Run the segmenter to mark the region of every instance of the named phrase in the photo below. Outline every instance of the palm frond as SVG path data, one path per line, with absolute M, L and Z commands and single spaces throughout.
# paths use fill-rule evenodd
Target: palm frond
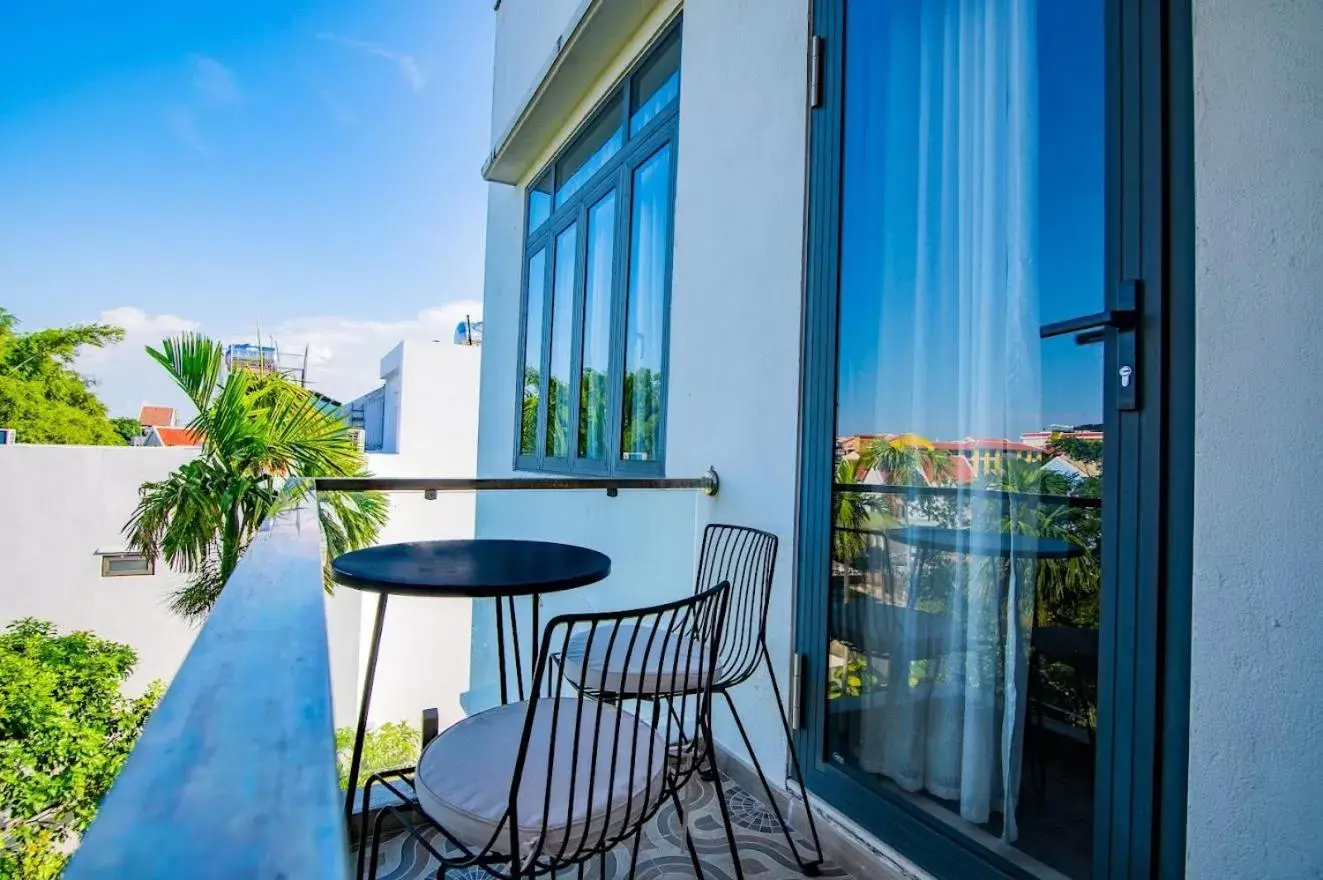
M 215 474 L 210 472 L 205 461 L 196 460 L 187 463 L 161 481 L 145 483 L 140 492 L 140 501 L 123 530 L 130 548 L 154 558 L 161 555 L 175 570 L 190 572 L 200 571 L 214 552 L 214 536 L 220 522 L 221 508 L 213 490 L 217 482 Z
M 196 333 L 186 333 L 164 340 L 160 350 L 147 347 L 147 354 L 162 365 L 200 413 L 206 410 L 219 379 L 224 360 L 223 351 L 219 343 Z
M 169 607 L 174 612 L 191 621 L 198 621 L 206 616 L 217 600 L 225 585 L 225 578 L 221 575 L 218 565 L 213 563 L 194 573 L 187 584 L 172 594 Z
M 309 484 L 295 478 L 364 475 L 365 456 L 356 448 L 342 415 L 323 409 L 307 390 L 279 375 L 235 371 L 220 379 L 223 359 L 219 344 L 187 333 L 150 352 L 198 406 L 199 413 L 191 426 L 204 436 L 201 457 L 180 467 L 165 480 L 143 485 L 141 501 L 124 529 L 131 545 L 143 552 L 162 555 L 175 569 L 191 574 L 188 584 L 172 597 L 172 609 L 187 617 L 201 616 L 210 609 L 238 561 L 267 519 L 308 499 Z M 372 544 L 387 519 L 387 500 L 378 493 L 330 495 L 317 501 L 319 517 L 331 556 Z

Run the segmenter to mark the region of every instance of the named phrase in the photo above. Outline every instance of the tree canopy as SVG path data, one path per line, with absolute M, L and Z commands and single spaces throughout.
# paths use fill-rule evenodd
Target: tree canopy
M 163 690 L 156 682 L 140 697 L 125 698 L 119 689 L 138 659 L 129 646 L 97 638 L 87 631 L 60 635 L 51 623 L 25 618 L 10 624 L 0 635 L 0 877 L 49 878 L 57 877 L 72 845 L 93 819 L 100 801 L 117 775 Z
M 0 307 L 0 427 L 15 429 L 20 442 L 58 444 L 125 445 L 126 441 L 114 426 L 103 403 L 95 394 L 92 381 L 75 371 L 72 366 L 79 351 L 88 347 L 100 348 L 121 341 L 125 332 L 120 328 L 104 324 L 81 324 L 63 328 L 53 328 L 23 333 L 18 331 L 19 322 L 13 314 Z

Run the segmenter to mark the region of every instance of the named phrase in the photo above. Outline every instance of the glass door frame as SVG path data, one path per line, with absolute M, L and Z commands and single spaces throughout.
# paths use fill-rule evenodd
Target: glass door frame
M 1107 16 L 1107 304 L 1110 309 L 1124 281 L 1141 289 L 1136 378 L 1140 407 L 1122 412 L 1116 405 L 1117 347 L 1109 342 L 1104 361 L 1104 595 L 1112 598 L 1102 609 L 1093 872 L 1094 878 L 1173 877 L 1184 873 L 1188 728 L 1194 434 L 1193 123 L 1191 0 L 1110 0 Z M 801 700 L 795 746 L 810 793 L 938 877 L 1033 877 L 1017 864 L 980 846 L 915 805 L 868 787 L 825 760 L 828 564 L 835 417 L 842 171 L 845 8 L 850 0 L 811 0 L 811 76 L 816 82 L 809 119 L 808 185 L 796 565 L 796 650 L 802 658 Z

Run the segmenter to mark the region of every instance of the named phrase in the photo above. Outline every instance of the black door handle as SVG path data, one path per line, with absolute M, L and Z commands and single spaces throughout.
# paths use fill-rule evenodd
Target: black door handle
M 1121 330 L 1133 330 L 1137 320 L 1137 311 L 1132 308 L 1120 308 L 1043 325 L 1040 329 L 1040 338 L 1045 339 L 1078 332 L 1077 342 L 1081 345 L 1102 340 L 1101 333 L 1087 333 L 1083 331 L 1099 331 L 1109 327 Z
M 1128 280 L 1118 286 L 1114 300 L 1114 307 L 1098 313 L 1040 326 L 1040 340 L 1075 333 L 1075 341 L 1079 346 L 1102 342 L 1113 333 L 1116 377 L 1115 405 L 1118 410 L 1131 411 L 1139 409 L 1137 346 L 1136 339 L 1139 328 L 1140 302 L 1141 289 L 1138 280 Z

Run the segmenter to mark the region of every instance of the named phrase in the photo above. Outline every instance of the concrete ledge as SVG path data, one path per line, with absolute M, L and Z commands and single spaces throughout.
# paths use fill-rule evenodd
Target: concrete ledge
M 598 79 L 604 75 L 624 44 L 644 23 L 656 8 L 660 0 L 583 0 L 557 42 L 556 48 L 535 77 L 535 83 L 502 133 L 482 169 L 482 177 L 491 182 L 517 184 L 532 168 L 532 164 L 562 128 L 568 116 Z

